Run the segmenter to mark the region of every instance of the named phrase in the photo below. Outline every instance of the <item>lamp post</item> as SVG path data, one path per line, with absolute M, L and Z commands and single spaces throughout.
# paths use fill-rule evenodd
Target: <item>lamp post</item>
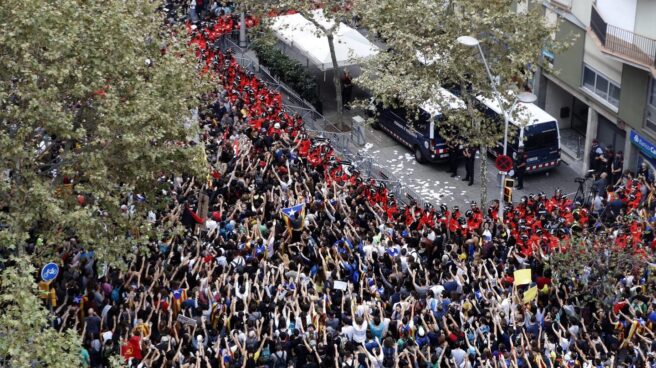
M 527 103 L 534 103 L 538 98 L 533 94 L 529 92 L 522 92 L 518 94 L 509 111 L 506 111 L 502 103 L 501 98 L 496 88 L 496 84 L 490 70 L 479 40 L 470 36 L 461 36 L 457 38 L 457 42 L 464 46 L 477 48 L 481 57 L 492 88 L 494 97 L 503 115 L 504 121 L 504 131 L 503 154 L 507 155 L 508 138 L 509 114 L 512 113 L 518 102 Z M 506 176 L 506 172 L 501 172 L 501 179 L 498 216 L 499 220 L 503 221 L 504 211 L 504 203 L 503 196 L 504 184 Z M 520 141 L 520 146 L 522 145 Z

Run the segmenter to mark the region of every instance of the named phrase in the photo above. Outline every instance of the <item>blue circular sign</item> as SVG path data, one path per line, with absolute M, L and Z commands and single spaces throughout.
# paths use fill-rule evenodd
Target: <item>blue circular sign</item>
M 50 282 L 56 278 L 59 272 L 59 268 L 57 264 L 53 262 L 47 264 L 42 268 L 41 275 L 42 280 L 46 282 Z

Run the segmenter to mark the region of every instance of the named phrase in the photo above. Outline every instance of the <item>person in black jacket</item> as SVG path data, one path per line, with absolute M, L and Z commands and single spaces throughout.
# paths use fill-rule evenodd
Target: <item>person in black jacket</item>
M 468 144 L 463 151 L 463 155 L 465 159 L 466 176 L 462 181 L 469 181 L 469 186 L 472 186 L 474 181 L 474 168 L 476 149 Z
M 451 173 L 451 177 L 456 177 L 460 159 L 461 153 L 461 148 L 458 140 L 454 137 L 447 142 L 447 145 L 449 153 L 449 160 L 448 158 L 449 166 L 449 172 Z
M 517 180 L 517 189 L 519 190 L 523 189 L 524 176 L 526 171 L 527 161 L 527 154 L 522 147 L 518 151 L 516 160 L 515 161 L 515 177 Z

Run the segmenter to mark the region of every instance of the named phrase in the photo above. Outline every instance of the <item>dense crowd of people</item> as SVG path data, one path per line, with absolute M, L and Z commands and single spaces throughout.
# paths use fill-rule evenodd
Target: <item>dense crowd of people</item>
M 147 217 L 155 226 L 185 225 L 183 235 L 166 234 L 146 245 L 149 255 L 136 257 L 127 271 L 104 267 L 75 238 L 61 246 L 61 274 L 49 286 L 54 292 L 54 329 L 78 328 L 84 338 L 83 365 L 107 368 L 110 356 L 120 354 L 132 367 L 553 367 L 656 366 L 653 325 L 656 320 L 654 282 L 639 266 L 611 277 L 615 291 L 613 299 L 582 298 L 586 280 L 554 278 L 548 262 L 553 253 L 567 252 L 573 241 L 587 241 L 605 245 L 600 253 L 626 248 L 650 261 L 653 253 L 654 193 L 651 179 L 625 172 L 590 205 L 556 193 L 530 195 L 508 210 L 503 221 L 497 218 L 496 203 L 484 211 L 475 202 L 468 208 L 400 203 L 383 183 L 362 176 L 355 167 L 343 163 L 328 141 L 308 135 L 299 116 L 283 108 L 283 97 L 239 65 L 229 52 L 215 47 L 223 17 L 190 29 L 191 43 L 218 83 L 199 112 L 200 140 L 205 146 L 211 178 L 163 177 L 159 181 L 169 187 L 160 194 L 171 206 Z M 130 203 L 125 203 L 125 214 L 130 217 Z

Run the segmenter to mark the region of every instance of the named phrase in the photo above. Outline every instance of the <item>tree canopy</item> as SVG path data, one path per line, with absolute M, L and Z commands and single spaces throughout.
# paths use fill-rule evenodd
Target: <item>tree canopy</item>
M 40 237 L 44 242 L 34 253 L 48 259 L 54 246 L 66 237 L 75 236 L 104 259 L 117 262 L 127 249 L 124 234 L 139 227 L 147 207 L 157 205 L 152 199 L 157 178 L 163 174 L 178 173 L 202 174 L 205 169 L 202 147 L 187 144 L 196 133 L 182 122 L 190 117 L 204 84 L 196 70 L 193 56 L 168 28 L 163 28 L 164 21 L 153 2 L 129 3 L 118 1 L 100 3 L 70 0 L 58 2 L 9 0 L 0 10 L 3 31 L 0 35 L 0 163 L 5 178 L 0 183 L 1 224 L 0 242 L 8 248 L 20 248 Z M 121 204 L 130 206 L 130 215 L 121 214 Z M 143 201 L 128 202 L 138 194 L 143 195 Z
M 188 51 L 186 34 L 165 25 L 164 17 L 157 9 L 157 2 L 93 1 L 69 0 L 55 1 L 38 0 L 30 1 L 6 0 L 0 8 L 0 115 L 0 308 L 0 361 L 15 367 L 33 366 L 70 367 L 78 354 L 79 339 L 49 329 L 48 313 L 37 300 L 35 278 L 38 269 L 47 261 L 54 261 L 66 251 L 64 240 L 75 237 L 78 244 L 104 262 L 120 266 L 135 256 L 135 246 L 144 238 L 155 234 L 145 217 L 149 210 L 159 205 L 154 199 L 158 189 L 158 178 L 164 175 L 191 175 L 204 178 L 206 165 L 203 147 L 192 143 L 198 133 L 189 121 L 201 95 L 209 85 L 200 75 L 192 52 Z

